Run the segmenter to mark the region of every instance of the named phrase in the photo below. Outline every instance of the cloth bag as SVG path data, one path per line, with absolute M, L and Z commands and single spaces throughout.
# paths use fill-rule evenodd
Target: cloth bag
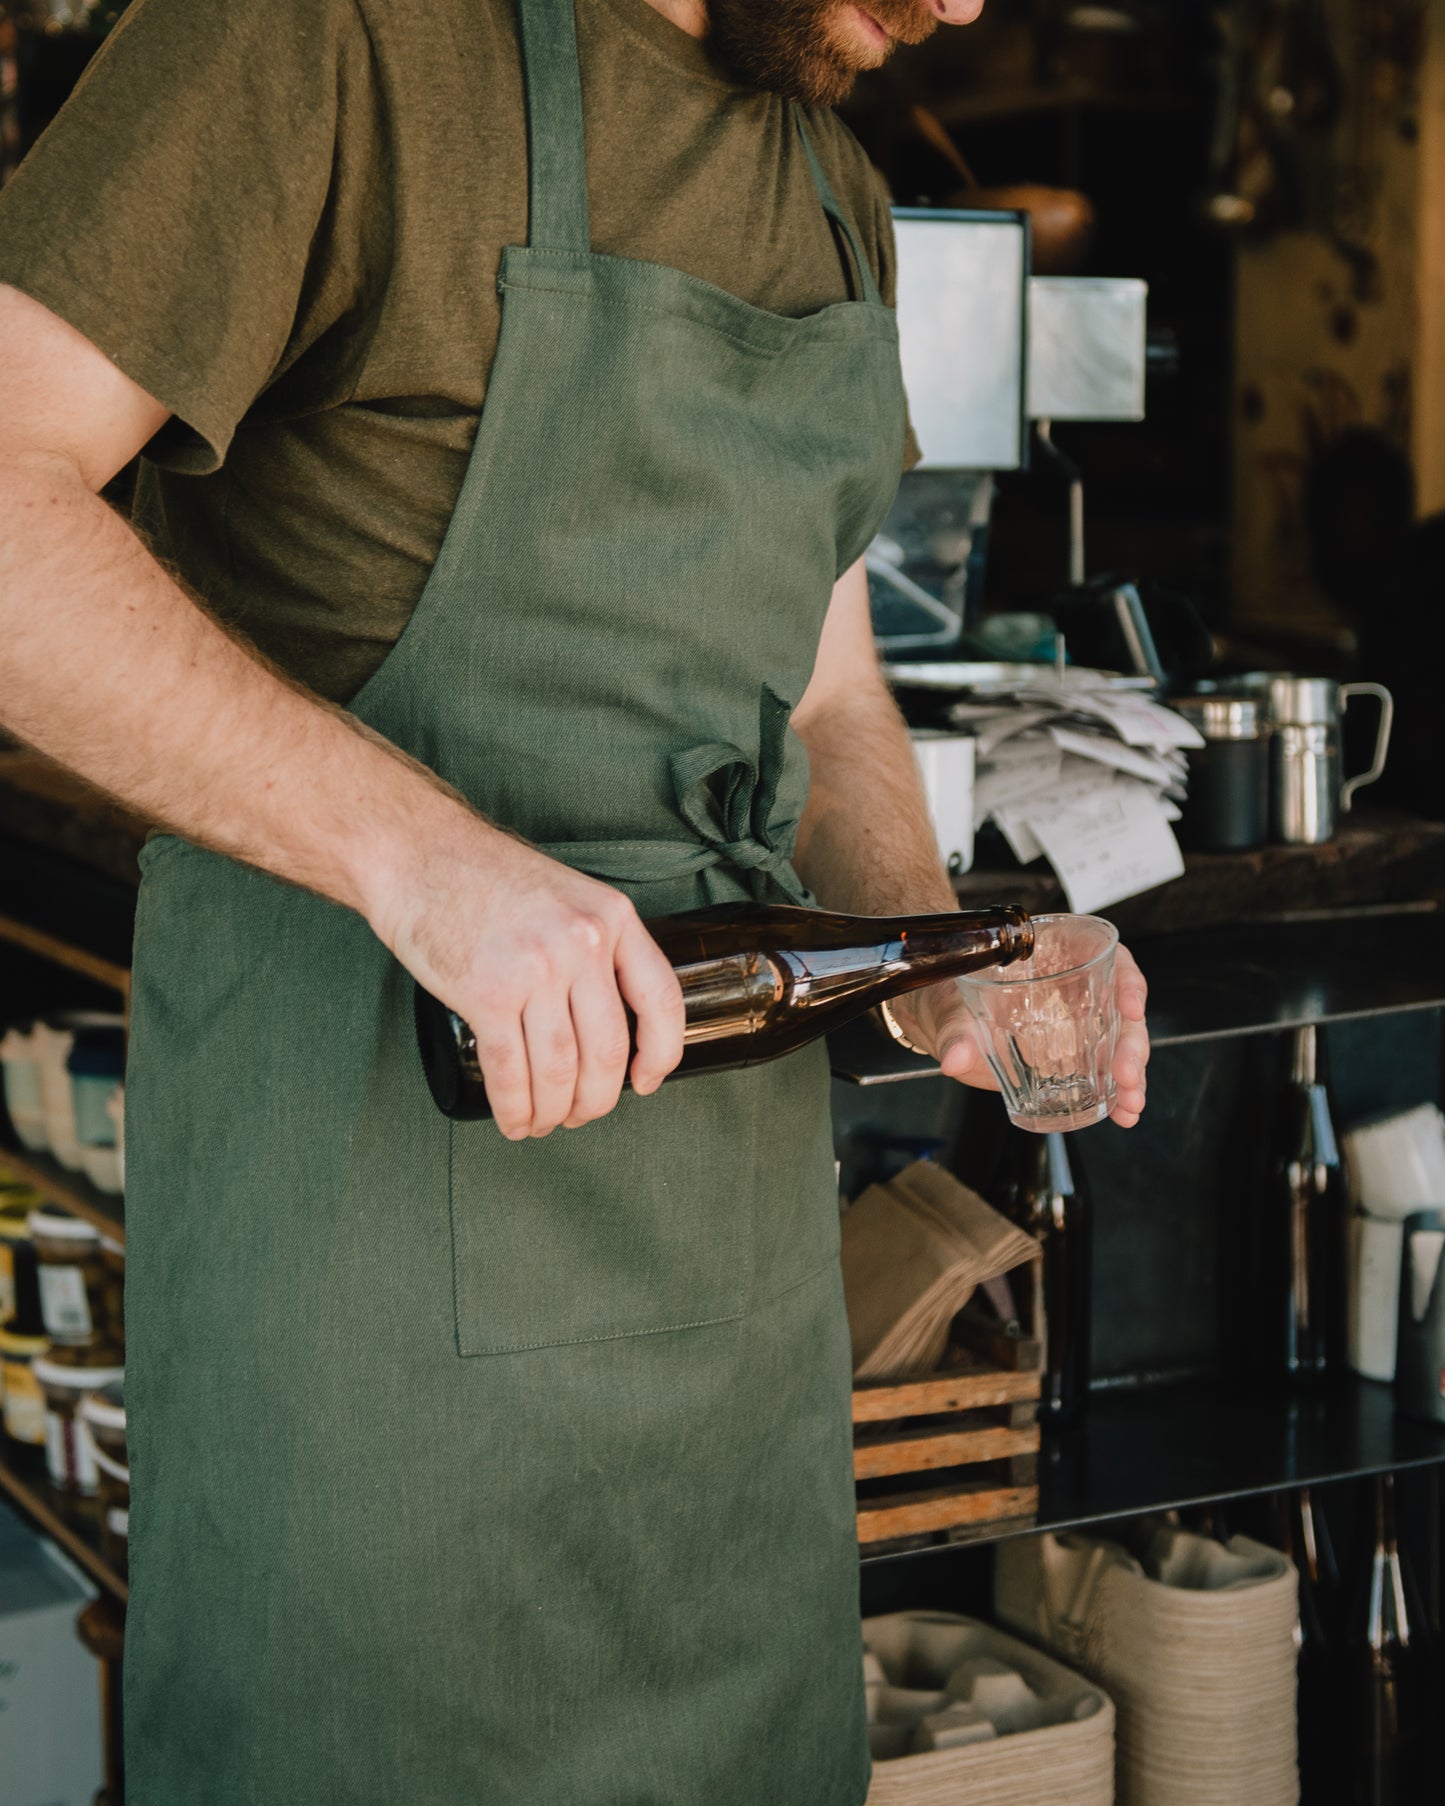
M 1165 1523 L 1146 1524 L 1135 1534 L 1135 1548 L 1087 1536 L 1047 1534 L 1005 1542 L 997 1553 L 994 1606 L 1001 1622 L 1063 1658 L 1107 1690 L 1117 1709 L 1117 1799 L 1122 1806 L 1296 1806 L 1299 1797 L 1296 1713 L 1298 1574 L 1283 1554 L 1238 1536 L 1226 1546 Z

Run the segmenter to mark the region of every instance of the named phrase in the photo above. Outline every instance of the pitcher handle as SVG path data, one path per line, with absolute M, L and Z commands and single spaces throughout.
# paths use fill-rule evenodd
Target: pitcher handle
M 1372 763 L 1366 771 L 1348 780 L 1342 785 L 1340 803 L 1343 812 L 1350 809 L 1354 793 L 1360 788 L 1376 782 L 1383 775 L 1393 727 L 1394 705 L 1392 693 L 1384 686 L 1369 681 L 1341 685 L 1339 693 L 1341 715 L 1346 714 L 1351 696 L 1366 695 L 1374 697 L 1380 705 L 1380 720 Z

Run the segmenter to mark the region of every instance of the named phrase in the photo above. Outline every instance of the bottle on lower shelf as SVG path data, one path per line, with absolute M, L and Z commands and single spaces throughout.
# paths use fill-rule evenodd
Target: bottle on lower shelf
M 1015 1300 L 1023 1335 L 1040 1340 L 1045 1353 L 1039 1420 L 1062 1429 L 1076 1423 L 1087 1401 L 1091 1364 L 1092 1217 L 1089 1193 L 1073 1137 L 1054 1132 L 1043 1136 L 1010 1127 L 987 1196 L 1004 1216 L 1038 1240 L 1042 1250 L 1041 1277 L 1030 1267 L 1030 1294 Z
M 1433 1664 L 1426 1616 L 1409 1560 L 1399 1544 L 1395 1476 L 1386 1474 L 1375 1477 L 1371 1490 L 1369 1555 L 1357 1578 L 1349 1626 L 1347 1674 L 1350 1692 L 1349 1732 L 1352 1757 L 1352 1806 L 1418 1806 L 1439 1796 L 1439 1775 L 1429 1787 L 1426 1743 L 1440 1710 L 1430 1685 Z

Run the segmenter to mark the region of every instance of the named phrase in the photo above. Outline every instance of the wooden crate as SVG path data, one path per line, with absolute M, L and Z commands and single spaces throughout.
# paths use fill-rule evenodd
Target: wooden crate
M 956 1346 L 945 1369 L 910 1380 L 862 1384 L 853 1391 L 854 1469 L 858 1492 L 858 1538 L 874 1554 L 880 1545 L 920 1546 L 939 1540 L 963 1540 L 1000 1521 L 1028 1519 L 1037 1513 L 1038 1406 L 1041 1358 L 1038 1342 L 1003 1336 L 966 1312 L 956 1327 Z

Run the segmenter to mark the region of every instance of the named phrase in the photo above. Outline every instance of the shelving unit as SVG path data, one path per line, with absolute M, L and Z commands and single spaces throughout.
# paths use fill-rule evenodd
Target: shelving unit
M 1151 1042 L 1157 1048 L 1442 1007 L 1445 1003 L 1445 913 L 1431 906 L 1351 913 L 1347 919 L 1278 919 L 1236 928 L 1203 929 L 1132 942 L 1132 949 L 1148 976 Z M 939 1076 L 936 1063 L 907 1053 L 864 1019 L 838 1032 L 829 1042 L 835 1076 L 863 1087 Z
M 1040 1502 L 1036 1519 L 1000 1523 L 968 1538 L 970 1545 L 1043 1530 L 1068 1530 L 1152 1511 L 1179 1509 L 1319 1483 L 1445 1463 L 1445 1428 L 1397 1416 L 1391 1387 L 1350 1376 L 1318 1392 L 1262 1392 L 1219 1383 L 1194 1382 L 1105 1391 L 1092 1395 L 1083 1425 L 1068 1436 L 1045 1441 L 1040 1458 Z M 948 1544 L 864 1558 L 865 1565 L 946 1557 L 957 1546 Z
M 43 1452 L 18 1446 L 7 1440 L 0 1448 L 0 1494 L 7 1496 L 38 1528 L 53 1538 L 108 1592 L 123 1602 L 128 1598 L 127 1581 L 110 1566 L 103 1553 L 97 1501 L 71 1499 L 57 1493 L 48 1483 Z
M 0 939 L 116 991 L 121 998 L 127 1014 L 129 1010 L 131 975 L 127 967 L 103 958 L 25 923 L 0 915 Z
M 125 1233 L 123 1202 L 121 1197 L 102 1192 L 91 1184 L 82 1174 L 69 1171 L 47 1156 L 19 1149 L 0 1139 L 0 1164 L 55 1204 L 93 1224 L 102 1234 L 123 1242 Z

